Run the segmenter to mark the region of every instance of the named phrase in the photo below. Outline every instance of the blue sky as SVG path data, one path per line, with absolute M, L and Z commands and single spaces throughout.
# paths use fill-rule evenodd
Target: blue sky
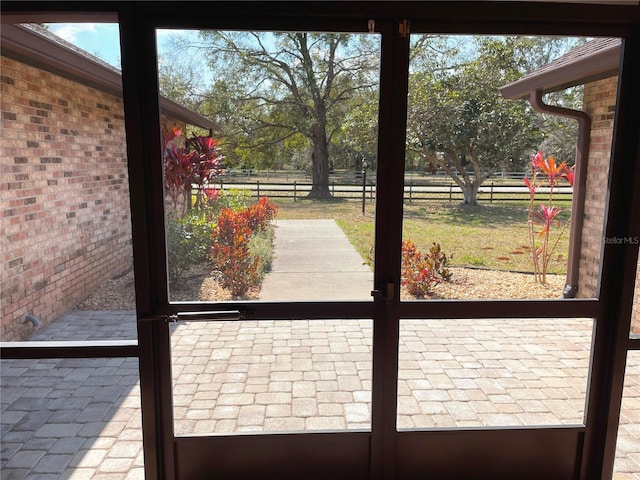
M 60 23 L 58 24 L 48 24 L 49 31 L 57 35 L 84 50 L 98 57 L 117 68 L 121 68 L 120 60 L 119 41 L 119 33 L 118 24 L 94 23 Z M 171 36 L 171 32 L 166 31 L 159 31 L 158 39 L 159 45 L 159 50 L 162 51 L 163 45 L 163 40 L 167 39 Z
M 83 23 L 81 24 L 49 24 L 49 31 L 90 53 L 97 56 L 108 63 L 120 69 L 119 33 L 118 24 L 90 23 Z

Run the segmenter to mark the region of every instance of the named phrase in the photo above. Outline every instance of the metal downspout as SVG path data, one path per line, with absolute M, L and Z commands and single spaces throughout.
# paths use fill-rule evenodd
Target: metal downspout
M 579 128 L 575 161 L 575 171 L 570 231 L 570 240 L 568 256 L 566 285 L 563 291 L 563 298 L 575 298 L 578 290 L 580 251 L 582 243 L 582 233 L 586 192 L 586 183 L 591 127 L 591 117 L 585 112 L 581 110 L 576 110 L 545 104 L 542 99 L 542 90 L 535 90 L 530 93 L 530 104 L 539 112 L 566 117 L 577 120 Z

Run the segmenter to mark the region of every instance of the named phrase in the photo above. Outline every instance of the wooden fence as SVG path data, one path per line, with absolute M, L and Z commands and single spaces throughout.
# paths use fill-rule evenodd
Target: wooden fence
M 227 189 L 238 189 L 250 191 L 252 197 L 286 198 L 291 199 L 295 202 L 307 196 L 312 187 L 312 183 L 295 181 L 283 183 L 267 182 L 257 180 L 252 182 L 246 181 L 236 182 L 217 182 L 209 186 L 223 191 Z M 404 185 L 404 201 L 409 203 L 424 201 L 442 201 L 456 203 L 462 202 L 463 194 L 460 187 L 452 183 L 429 184 L 429 185 L 409 183 Z M 497 185 L 492 182 L 481 185 L 477 199 L 482 202 L 505 201 L 528 201 L 530 193 L 526 186 L 515 186 Z M 376 195 L 376 188 L 375 184 L 342 183 L 330 182 L 328 189 L 333 198 L 345 198 L 373 200 Z M 570 201 L 572 197 L 571 187 L 555 187 L 553 196 L 560 200 Z M 548 194 L 548 188 L 539 188 L 536 194 L 536 199 L 544 200 Z

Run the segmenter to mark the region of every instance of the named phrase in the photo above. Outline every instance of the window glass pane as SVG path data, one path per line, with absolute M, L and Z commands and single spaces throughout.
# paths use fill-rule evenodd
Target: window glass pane
M 1 270 L 1 341 L 123 338 L 120 330 L 127 330 L 126 338 L 135 338 L 136 334 L 130 323 L 134 317 L 135 301 L 132 258 L 130 204 L 120 71 L 86 51 L 119 55 L 118 25 L 112 24 L 72 25 L 43 27 L 30 25 L 3 25 L 2 44 L 2 137 L 0 158 L 6 187 L 2 193 L 2 235 L 3 253 Z M 80 32 L 87 32 L 96 41 L 89 44 Z M 45 327 L 55 325 L 59 319 L 62 326 L 44 331 Z M 61 35 L 81 46 L 71 47 Z M 103 320 L 114 327 L 110 332 Z M 40 52 L 50 52 L 45 59 Z
M 368 320 L 299 320 L 295 321 L 186 322 L 178 324 L 172 332 L 172 364 L 175 431 L 177 435 L 224 433 L 371 429 L 372 323 Z
M 43 478 L 113 478 L 144 479 L 138 364 L 137 360 L 120 358 L 102 359 L 0 360 L 2 392 L 1 398 L 2 448 L 1 454 L 2 478 L 12 479 Z
M 252 32 L 157 30 L 158 59 L 162 114 L 167 251 L 170 301 L 283 300 L 371 300 L 376 167 L 379 66 L 379 35 L 294 32 Z
M 470 36 L 413 35 L 411 40 L 403 230 L 403 300 L 439 298 L 449 299 L 560 298 L 597 298 L 604 225 L 607 183 L 618 77 L 614 75 L 595 81 L 588 79 L 571 88 L 543 87 L 551 91 L 541 98 L 546 104 L 588 113 L 592 120 L 591 131 L 583 133 L 592 141 L 577 148 L 579 128 L 577 120 L 561 117 L 533 107 L 529 99 L 532 87 L 564 63 L 578 62 L 579 55 L 607 51 L 616 59 L 620 56 L 619 40 L 566 37 Z
M 401 320 L 400 329 L 399 383 L 398 388 L 398 428 L 496 427 L 583 424 L 585 408 L 593 323 L 591 319 L 459 319 L 455 320 Z
M 613 479 L 618 480 L 636 480 L 640 474 L 640 353 L 636 351 L 628 351 L 624 387 L 615 457 Z

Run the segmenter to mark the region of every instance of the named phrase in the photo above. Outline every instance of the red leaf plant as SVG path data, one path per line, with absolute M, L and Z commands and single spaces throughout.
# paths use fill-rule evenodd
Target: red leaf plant
M 277 206 L 270 202 L 267 197 L 261 197 L 255 205 L 251 205 L 245 210 L 244 214 L 247 218 L 249 226 L 253 231 L 259 230 L 263 231 L 267 228 L 268 222 L 275 218 L 277 211 Z
M 243 212 L 239 212 L 229 209 L 223 209 L 218 219 L 217 226 L 212 235 L 214 241 L 212 249 L 212 259 L 221 274 L 221 285 L 230 291 L 235 299 L 244 295 L 259 282 L 258 265 L 258 260 L 250 254 L 249 244 L 252 233 L 247 216 Z
M 430 294 L 434 286 L 443 281 L 449 281 L 451 277 L 451 273 L 447 268 L 448 257 L 442 252 L 439 244 L 434 243 L 427 254 L 423 255 L 412 240 L 402 241 L 402 259 L 401 284 L 407 288 L 408 293 L 415 297 L 423 297 Z
M 530 248 L 534 270 L 535 280 L 546 285 L 546 277 L 553 252 L 569 224 L 570 219 L 562 225 L 558 217 L 562 210 L 553 205 L 553 193 L 560 180 L 565 180 L 572 188 L 574 180 L 574 168 L 567 165 L 565 161 L 557 164 L 553 156 L 545 158 L 543 152 L 539 151 L 532 156 L 532 174 L 531 181 L 527 178 L 522 179 L 529 189 L 530 197 L 528 212 L 528 229 Z M 535 198 L 536 192 L 543 186 L 547 187 L 549 192 L 547 206 L 542 204 L 536 209 Z M 555 242 L 552 238 L 553 227 L 561 228 L 555 237 Z
M 277 213 L 277 207 L 263 196 L 256 204 L 240 210 L 223 209 L 217 220 L 217 225 L 212 234 L 213 245 L 211 257 L 220 273 L 222 286 L 230 291 L 234 298 L 242 297 L 252 288 L 258 286 L 260 282 L 260 261 L 251 254 L 250 243 L 252 236 L 255 232 L 267 230 L 268 222 L 274 219 Z
M 220 150 L 215 140 L 208 136 L 195 136 L 185 140 L 180 129 L 174 128 L 170 130 L 164 129 L 162 136 L 163 150 L 163 164 L 165 191 L 171 201 L 174 210 L 180 210 L 183 215 L 191 206 L 191 200 L 192 190 L 195 186 L 197 192 L 194 207 L 199 208 L 203 206 L 206 200 L 202 193 L 223 171 L 223 164 L 224 156 L 220 154 Z

